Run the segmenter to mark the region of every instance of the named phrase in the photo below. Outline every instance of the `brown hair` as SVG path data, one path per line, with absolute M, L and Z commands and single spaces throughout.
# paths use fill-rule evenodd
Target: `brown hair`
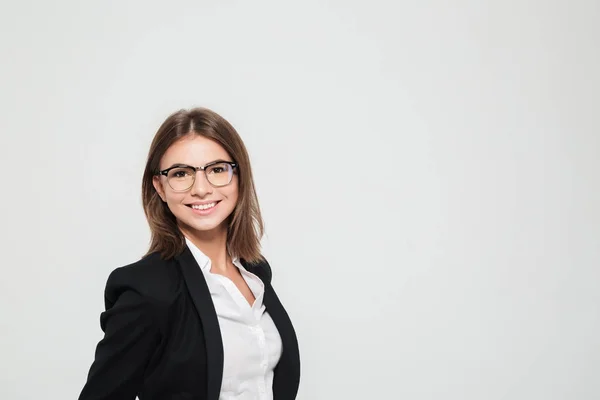
M 188 110 L 180 110 L 170 115 L 162 124 L 156 133 L 150 147 L 142 183 L 142 199 L 144 211 L 151 230 L 151 241 L 147 255 L 154 252 L 159 252 L 162 258 L 167 259 L 179 254 L 186 248 L 185 239 L 177 224 L 176 218 L 159 196 L 153 185 L 153 178 L 159 169 L 159 164 L 167 149 L 178 140 L 189 135 L 200 135 L 218 142 L 228 153 L 238 165 L 236 169 L 239 179 L 239 197 L 235 208 L 228 219 L 227 246 L 229 252 L 249 263 L 256 263 L 264 260 L 260 253 L 260 240 L 263 234 L 264 227 L 254 183 L 248 154 L 245 145 L 235 129 L 228 121 L 213 111 L 205 108 L 195 108 Z

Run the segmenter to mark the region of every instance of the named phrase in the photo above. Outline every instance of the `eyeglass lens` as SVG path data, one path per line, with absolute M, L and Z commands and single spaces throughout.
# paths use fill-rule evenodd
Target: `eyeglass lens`
M 192 187 L 194 183 L 196 175 L 196 169 L 189 167 L 180 167 L 169 170 L 167 177 L 169 185 L 175 190 L 178 191 L 186 190 Z M 233 169 L 231 165 L 226 163 L 218 163 L 207 168 L 204 172 L 209 182 L 214 186 L 224 186 L 230 183 L 233 175 Z

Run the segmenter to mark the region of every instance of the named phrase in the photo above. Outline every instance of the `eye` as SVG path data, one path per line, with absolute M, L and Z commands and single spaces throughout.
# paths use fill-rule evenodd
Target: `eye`
M 188 170 L 190 169 L 184 168 L 177 168 L 172 170 L 168 172 L 168 177 L 173 178 L 181 179 L 184 178 L 191 176 L 191 171 Z
M 212 174 L 220 174 L 229 172 L 230 166 L 231 165 L 222 163 L 221 164 L 217 164 L 209 168 L 209 173 Z

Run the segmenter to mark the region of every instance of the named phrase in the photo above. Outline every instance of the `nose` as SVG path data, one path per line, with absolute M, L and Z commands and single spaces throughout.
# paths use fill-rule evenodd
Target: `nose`
M 202 171 L 197 171 L 196 174 L 194 183 L 191 188 L 191 195 L 196 195 L 200 197 L 204 197 L 209 194 L 213 193 L 213 187 L 208 181 L 204 172 Z

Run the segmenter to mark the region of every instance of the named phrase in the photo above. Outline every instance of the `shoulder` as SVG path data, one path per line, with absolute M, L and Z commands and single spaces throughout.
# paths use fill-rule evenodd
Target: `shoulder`
M 271 267 L 266 258 L 262 257 L 261 261 L 254 263 L 250 263 L 244 260 L 240 260 L 244 268 L 258 276 L 265 284 L 270 284 L 272 279 L 272 271 Z
M 114 303 L 124 292 L 134 292 L 140 297 L 152 302 L 165 303 L 169 303 L 181 287 L 181 276 L 177 261 L 173 259 L 162 259 L 158 253 L 151 253 L 138 261 L 115 269 L 111 272 L 107 280 L 105 291 L 105 300 L 107 307 Z

